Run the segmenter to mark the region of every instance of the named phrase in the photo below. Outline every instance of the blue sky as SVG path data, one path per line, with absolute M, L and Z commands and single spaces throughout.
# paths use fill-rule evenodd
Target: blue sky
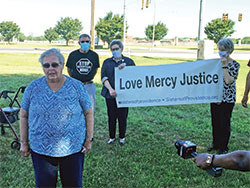
M 91 0 L 8 0 L 0 0 L 1 7 L 0 16 L 0 22 L 5 21 L 13 21 L 19 25 L 22 31 L 26 36 L 31 34 L 34 36 L 43 35 L 45 30 L 50 27 L 54 27 L 57 21 L 62 17 L 67 17 L 78 18 L 83 24 L 83 32 L 89 33 L 90 29 Z M 148 8 L 141 9 L 141 0 L 126 0 L 127 4 L 126 12 L 128 26 L 129 24 L 128 35 L 136 37 L 145 37 L 144 31 L 147 26 L 148 25 L 153 23 L 154 8 L 154 1 L 156 4 L 155 19 L 156 23 L 159 21 L 163 22 L 167 27 L 169 29 L 168 34 L 165 38 L 172 38 L 176 36 L 181 37 L 197 37 L 198 33 L 199 9 L 200 0 L 151 0 L 151 3 Z M 230 19 L 236 22 L 235 28 L 236 32 L 231 36 L 239 38 L 246 36 L 250 36 L 250 0 L 204 0 L 203 23 L 204 26 L 213 19 L 222 17 L 222 13 L 228 13 Z M 117 14 L 123 14 L 123 10 L 124 0 L 95 0 L 95 24 L 101 18 L 102 18 L 110 11 Z M 238 22 L 238 14 L 243 13 L 243 18 L 242 22 Z

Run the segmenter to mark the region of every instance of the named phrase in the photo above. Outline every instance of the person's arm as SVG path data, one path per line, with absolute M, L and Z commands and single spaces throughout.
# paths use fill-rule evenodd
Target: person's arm
M 92 140 L 94 133 L 94 121 L 92 107 L 88 110 L 83 112 L 85 117 L 86 127 L 86 138 L 84 144 L 84 146 L 86 149 L 85 153 L 88 153 L 92 146 L 92 142 L 91 138 Z
M 69 76 L 72 77 L 72 69 L 68 67 L 67 66 L 67 71 Z
M 223 71 L 223 78 L 226 84 L 230 84 L 234 82 L 233 81 L 236 79 L 230 75 L 228 71 L 228 68 L 226 64 L 227 63 L 227 59 L 223 57 L 224 58 L 221 58 L 222 65 Z
M 205 169 L 211 167 L 221 167 L 227 169 L 242 171 L 250 171 L 250 151 L 235 151 L 230 153 L 221 155 L 214 155 L 213 162 L 212 160 L 211 166 L 206 162 L 208 158 L 208 156 L 211 156 L 211 154 L 206 153 L 198 154 L 194 159 L 194 161 L 199 168 Z
M 119 65 L 118 68 L 120 70 L 124 68 L 126 67 L 124 66 L 135 66 L 135 64 L 133 60 L 129 58 L 128 58 L 127 62 L 125 62 Z
M 29 143 L 28 138 L 28 112 L 26 111 L 22 108 L 20 110 L 20 139 L 21 145 L 20 150 L 23 156 L 28 157 L 30 153 Z
M 108 79 L 104 81 L 103 84 L 109 91 L 110 95 L 115 98 L 116 96 L 117 98 L 117 93 L 116 92 L 112 87 L 109 82 Z
M 246 80 L 246 84 L 245 88 L 244 95 L 241 102 L 243 107 L 247 107 L 248 96 L 250 89 L 250 72 L 249 70 Z
M 230 84 L 234 82 L 235 78 L 234 80 L 234 77 L 230 76 L 229 71 L 228 73 L 228 69 L 223 69 L 223 77 L 226 84 Z
M 116 97 L 117 96 L 116 92 L 112 87 L 109 81 L 109 76 L 106 70 L 107 70 L 108 66 L 107 68 L 107 64 L 106 61 L 104 61 L 102 66 L 101 73 L 101 80 L 103 84 L 108 90 L 110 94 L 112 97 Z

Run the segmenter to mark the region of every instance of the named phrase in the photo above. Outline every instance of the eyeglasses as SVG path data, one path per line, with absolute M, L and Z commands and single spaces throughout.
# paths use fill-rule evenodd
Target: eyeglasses
M 42 64 L 43 68 L 49 68 L 51 65 L 53 68 L 57 68 L 59 65 L 59 64 L 55 62 L 50 65 L 49 63 L 46 63 Z
M 88 41 L 80 41 L 80 43 L 90 43 L 89 39 Z
M 111 49 L 111 51 L 116 51 L 120 49 L 121 48 L 115 48 Z

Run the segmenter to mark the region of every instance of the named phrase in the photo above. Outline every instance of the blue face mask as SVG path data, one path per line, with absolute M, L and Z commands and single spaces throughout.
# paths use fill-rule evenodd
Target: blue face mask
M 114 58 L 118 58 L 121 57 L 121 49 L 117 49 L 119 50 L 112 51 L 112 56 L 113 54 Z
M 90 44 L 88 43 L 83 42 L 85 43 L 81 43 L 81 49 L 84 51 L 88 51 L 90 48 Z
M 221 58 L 226 57 L 228 56 L 228 52 L 226 51 L 219 51 L 219 55 Z

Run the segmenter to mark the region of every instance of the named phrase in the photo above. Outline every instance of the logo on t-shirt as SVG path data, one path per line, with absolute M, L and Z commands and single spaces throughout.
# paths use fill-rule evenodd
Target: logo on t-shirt
M 88 60 L 90 59 L 84 58 L 80 59 L 76 64 L 76 70 L 81 74 L 87 75 L 92 69 L 93 65 L 91 61 Z

